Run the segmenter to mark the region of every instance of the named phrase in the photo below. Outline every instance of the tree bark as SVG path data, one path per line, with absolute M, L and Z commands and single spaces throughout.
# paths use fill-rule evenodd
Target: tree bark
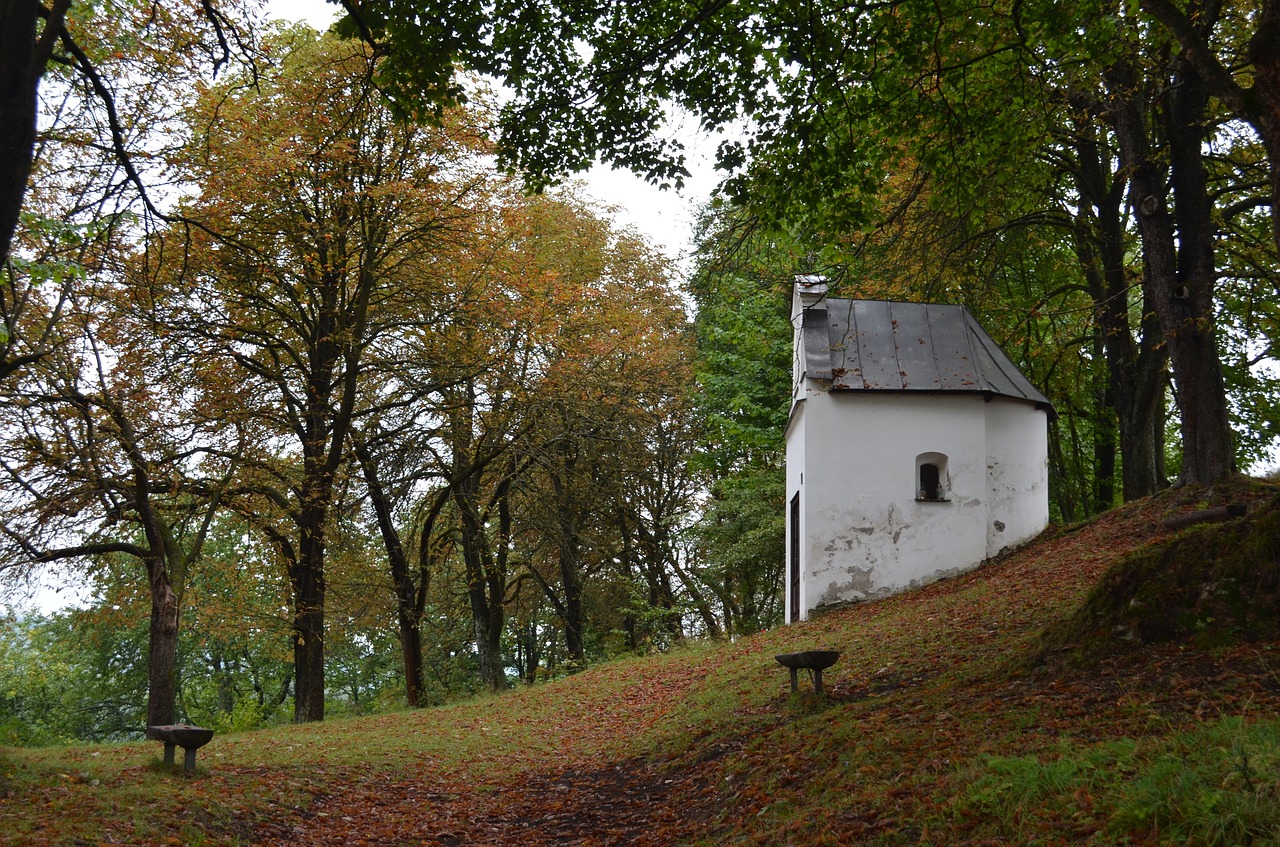
M 327 520 L 332 491 L 333 472 L 309 455 L 304 455 L 303 479 L 296 525 L 299 533 L 298 555 L 290 564 L 290 578 L 293 595 L 293 638 L 295 666 L 295 722 L 323 721 L 325 709 L 325 662 L 324 658 L 326 577 L 325 572 Z M 309 445 L 304 441 L 304 451 L 310 454 Z
M 454 489 L 454 500 L 461 517 L 461 536 L 469 599 L 481 681 L 486 687 L 495 692 L 507 688 L 507 682 L 501 656 L 501 638 L 505 624 L 504 596 L 506 585 L 505 573 L 500 572 L 492 558 L 478 506 L 477 480 L 473 474 L 467 476 Z
M 1270 175 L 1273 240 L 1280 251 L 1280 0 L 1264 0 L 1257 18 L 1257 28 L 1250 43 L 1249 57 L 1254 66 L 1253 96 L 1255 117 L 1253 123 L 1263 140 L 1268 160 Z
M 37 0 L 0 0 L 0 266 L 7 262 L 17 228 L 33 162 L 37 122 L 37 92 L 47 63 L 62 32 L 64 18 L 71 0 L 56 0 L 49 9 L 37 39 L 37 25 L 42 7 Z
M 1155 309 L 1169 342 L 1183 435 L 1182 482 L 1210 483 L 1236 471 L 1225 385 L 1216 339 L 1214 313 L 1216 271 L 1213 211 L 1203 153 L 1208 96 L 1198 72 L 1184 61 L 1180 85 L 1165 95 L 1170 100 L 1168 133 L 1171 152 L 1170 172 L 1176 219 L 1176 258 L 1171 291 L 1166 292 L 1167 272 L 1162 272 L 1153 297 Z
M 360 465 L 388 558 L 389 569 L 396 601 L 397 629 L 401 649 L 407 704 L 412 708 L 422 705 L 423 675 L 420 592 L 411 570 L 406 552 L 392 514 L 391 502 L 382 483 L 375 460 L 367 445 L 357 437 L 352 437 L 353 450 Z M 424 534 L 431 529 L 427 525 Z M 424 584 L 421 593 L 426 594 Z
M 323 510 L 304 506 L 299 523 L 300 533 L 299 556 L 290 573 L 293 596 L 293 639 L 295 672 L 295 722 L 323 721 L 325 709 L 325 681 L 324 650 L 325 620 L 324 609 L 325 595 Z
M 552 467 L 547 468 L 555 505 L 554 525 L 562 598 L 551 598 L 561 620 L 568 659 L 574 669 L 582 669 L 586 663 L 582 603 L 583 581 L 582 544 L 577 525 L 583 518 L 579 505 L 583 498 L 580 482 L 574 478 L 579 459 L 578 448 L 570 439 L 561 439 L 553 452 Z
M 586 663 L 582 596 L 583 592 L 580 553 L 581 545 L 575 530 L 562 522 L 560 529 L 559 556 L 559 566 L 563 595 L 563 603 L 560 607 L 568 660 L 578 669 L 584 668 Z
M 1122 164 L 1129 174 L 1129 198 L 1137 213 L 1144 263 L 1143 294 L 1159 321 L 1161 335 L 1169 350 L 1182 426 L 1183 461 L 1181 483 L 1211 483 L 1235 470 L 1225 386 L 1214 333 L 1213 304 L 1215 273 L 1211 206 L 1201 149 L 1207 97 L 1194 68 L 1181 61 L 1180 85 L 1165 91 L 1155 105 L 1164 118 L 1168 149 L 1166 173 L 1160 152 L 1152 149 L 1140 85 L 1131 68 L 1118 64 L 1107 79 L 1112 97 L 1111 116 L 1120 146 Z M 1171 212 L 1168 185 L 1172 185 L 1174 208 Z
M 148 652 L 148 686 L 147 725 L 168 725 L 176 722 L 176 659 L 180 614 L 179 598 L 169 582 L 162 553 L 152 552 L 147 558 L 146 564 L 151 584 L 151 603 Z
M 304 379 L 306 394 L 299 435 L 303 459 L 297 522 L 299 555 L 290 574 L 294 593 L 295 722 L 323 721 L 325 710 L 325 614 L 327 525 L 334 494 L 335 479 L 342 464 L 355 409 L 360 354 L 365 337 L 368 303 L 377 278 L 367 267 L 361 267 L 353 298 L 348 303 L 342 293 L 347 284 L 343 267 L 324 269 L 315 279 L 316 318 L 305 339 L 308 350 Z M 325 244 L 316 244 L 315 255 L 327 256 Z
M 1116 412 L 1121 462 L 1121 491 L 1126 502 L 1153 494 L 1166 484 L 1158 472 L 1156 427 L 1161 425 L 1160 410 L 1163 400 L 1163 375 L 1167 356 L 1158 324 L 1152 318 L 1144 318 L 1136 329 L 1131 323 L 1130 280 L 1126 261 L 1127 237 L 1123 214 L 1127 181 L 1086 125 L 1077 126 L 1076 150 L 1077 156 L 1076 185 L 1086 208 L 1097 209 L 1096 214 L 1083 213 L 1078 220 L 1076 252 L 1089 285 L 1107 371 L 1106 403 Z M 1100 488 L 1095 505 L 1109 509 L 1110 500 Z M 1079 107 L 1092 112 L 1096 107 L 1090 94 Z M 1144 302 L 1143 316 L 1152 314 Z
M 673 570 L 683 586 L 689 594 L 693 604 L 703 622 L 708 636 L 713 640 L 720 640 L 724 634 L 719 621 L 712 610 L 710 604 L 704 597 L 695 580 L 674 560 L 671 564 Z
M 1199 87 L 1207 94 L 1219 99 L 1235 116 L 1249 123 L 1259 134 L 1269 162 L 1273 240 L 1280 250 L 1280 0 L 1263 0 L 1255 18 L 1256 28 L 1248 46 L 1248 58 L 1252 66 L 1252 85 L 1247 89 L 1241 86 L 1231 68 L 1224 65 L 1211 45 L 1211 39 L 1222 12 L 1221 3 L 1190 2 L 1184 9 L 1170 0 L 1141 0 L 1141 7 L 1155 17 L 1177 41 L 1181 49 L 1179 60 L 1184 66 L 1195 71 Z

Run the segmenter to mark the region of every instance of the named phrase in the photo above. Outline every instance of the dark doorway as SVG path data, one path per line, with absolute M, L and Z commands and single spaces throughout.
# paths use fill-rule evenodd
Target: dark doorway
M 790 533 L 789 566 L 789 623 L 797 622 L 800 618 L 800 495 L 798 491 L 791 500 L 789 514 Z

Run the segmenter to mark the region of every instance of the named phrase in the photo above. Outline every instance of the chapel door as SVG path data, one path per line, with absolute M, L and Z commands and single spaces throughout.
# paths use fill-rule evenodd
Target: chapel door
M 789 513 L 789 532 L 790 540 L 788 561 L 789 579 L 789 622 L 794 623 L 800 620 L 800 495 L 798 491 L 791 500 Z

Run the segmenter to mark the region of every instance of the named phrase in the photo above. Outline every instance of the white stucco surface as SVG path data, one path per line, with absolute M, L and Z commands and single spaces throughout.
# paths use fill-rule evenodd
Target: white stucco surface
M 822 606 L 873 599 L 908 590 L 969 569 L 1041 532 L 1048 521 L 1047 412 L 1037 403 L 983 391 L 833 390 L 830 379 L 814 379 L 801 347 L 801 308 L 824 309 L 821 299 L 796 297 L 792 314 L 797 337 L 792 412 L 786 435 L 788 509 L 798 495 L 798 546 L 792 546 L 793 520 L 787 522 L 788 575 L 799 568 L 799 618 Z M 920 465 L 926 462 L 942 470 L 942 494 L 921 492 Z M 787 578 L 787 621 L 793 620 L 792 580 Z
M 1023 543 L 1041 532 L 1048 524 L 1047 417 L 1044 411 L 1023 403 L 994 400 L 986 404 L 987 464 L 990 491 L 987 548 L 987 557 L 999 554 L 1002 550 Z
M 792 436 L 796 447 L 823 445 L 803 463 L 804 484 L 792 489 L 801 491 L 802 556 L 802 612 L 818 606 L 883 596 L 932 581 L 940 575 L 984 560 L 987 547 L 986 507 L 987 491 L 983 401 L 978 397 L 832 394 L 811 396 Z M 946 502 L 917 500 L 916 456 L 925 451 L 947 455 Z

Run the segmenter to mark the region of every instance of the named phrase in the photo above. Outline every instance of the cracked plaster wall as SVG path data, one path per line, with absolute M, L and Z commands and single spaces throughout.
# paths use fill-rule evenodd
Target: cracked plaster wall
M 1045 412 L 1025 403 L 994 402 L 986 404 L 987 460 L 990 519 L 988 523 L 987 557 L 994 556 L 1039 534 L 1048 524 L 1048 478 L 1047 417 Z
M 793 412 L 787 443 L 788 494 L 801 491 L 801 617 L 815 607 L 887 596 L 971 568 L 1003 547 L 1031 537 L 1047 523 L 1045 423 L 1043 414 L 1027 404 L 985 401 L 982 396 L 831 393 L 810 391 Z M 930 451 L 947 455 L 950 502 L 916 501 L 915 456 Z M 1016 482 L 1024 472 L 1032 482 L 1021 484 L 1037 502 L 1027 505 L 1021 501 L 1029 496 Z

